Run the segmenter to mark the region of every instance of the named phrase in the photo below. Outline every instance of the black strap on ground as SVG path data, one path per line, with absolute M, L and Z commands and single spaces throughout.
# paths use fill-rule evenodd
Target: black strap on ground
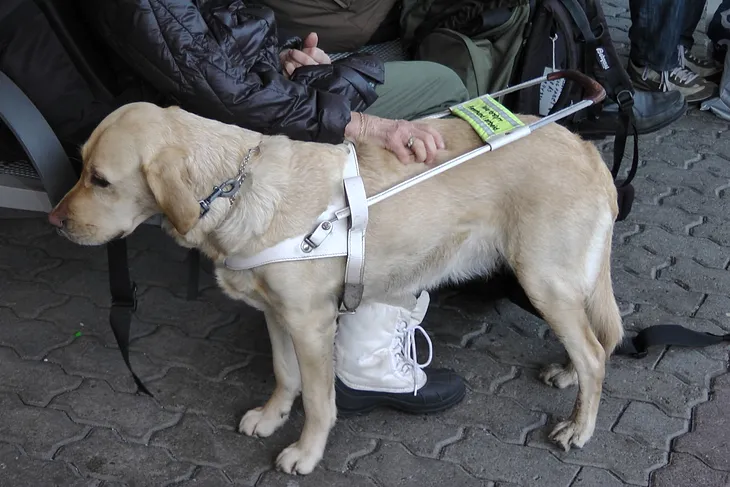
M 723 335 L 717 335 L 704 332 L 699 332 L 674 324 L 662 324 L 648 327 L 640 331 L 636 336 L 626 337 L 616 350 L 615 355 L 629 355 L 638 358 L 644 357 L 648 353 L 648 349 L 653 346 L 673 346 L 697 348 L 701 348 L 726 342 L 730 342 L 730 333 Z
M 126 239 L 116 239 L 107 244 L 109 279 L 112 302 L 109 318 L 111 327 L 124 361 L 140 391 L 152 397 L 152 395 L 132 369 L 129 357 L 129 351 L 130 333 L 132 316 L 137 307 L 136 286 L 130 279 L 127 252 Z

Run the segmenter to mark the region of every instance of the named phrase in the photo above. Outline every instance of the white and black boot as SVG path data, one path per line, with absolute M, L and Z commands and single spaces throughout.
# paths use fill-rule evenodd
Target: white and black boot
M 385 406 L 411 413 L 434 413 L 450 408 L 462 400 L 466 391 L 463 379 L 451 370 L 427 368 L 432 359 L 432 345 L 429 337 L 420 325 L 429 306 L 429 294 L 424 292 L 418 297 L 415 307 L 411 309 L 379 303 L 361 305 L 354 314 L 340 316 L 335 346 L 336 402 L 341 416 L 368 412 L 378 407 Z M 429 358 L 423 365 L 417 362 L 415 334 L 416 330 L 423 335 L 429 347 Z

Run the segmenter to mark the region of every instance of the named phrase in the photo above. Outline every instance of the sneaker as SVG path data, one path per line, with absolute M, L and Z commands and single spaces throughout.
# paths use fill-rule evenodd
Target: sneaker
M 658 72 L 646 66 L 638 66 L 631 59 L 627 70 L 633 83 L 636 88 L 647 91 L 680 91 L 688 103 L 696 103 L 712 97 L 716 92 L 718 88 L 716 84 L 708 81 L 686 68 L 679 66 L 669 71 Z
M 702 78 L 707 78 L 716 75 L 722 71 L 722 67 L 712 59 L 704 59 L 697 56 L 690 51 L 685 49 L 684 46 L 679 46 L 680 65 L 690 70 Z

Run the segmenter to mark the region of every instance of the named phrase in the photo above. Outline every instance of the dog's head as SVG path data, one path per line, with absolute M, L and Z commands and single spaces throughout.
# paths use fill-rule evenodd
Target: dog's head
M 49 215 L 49 220 L 63 236 L 80 245 L 101 245 L 111 240 L 129 235 L 137 226 L 155 214 L 163 213 L 176 232 L 184 236 L 199 220 L 200 211 L 189 172 L 188 154 L 184 144 L 176 143 L 175 126 L 171 124 L 169 110 L 145 103 L 134 103 L 120 108 L 105 118 L 94 131 L 82 149 L 83 171 L 77 183 Z

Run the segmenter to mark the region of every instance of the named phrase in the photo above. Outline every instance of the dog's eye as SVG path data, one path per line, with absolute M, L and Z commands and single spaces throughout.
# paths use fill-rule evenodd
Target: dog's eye
M 93 185 L 98 186 L 102 188 L 107 188 L 110 184 L 108 181 L 101 177 L 95 174 L 93 174 L 90 180 Z

